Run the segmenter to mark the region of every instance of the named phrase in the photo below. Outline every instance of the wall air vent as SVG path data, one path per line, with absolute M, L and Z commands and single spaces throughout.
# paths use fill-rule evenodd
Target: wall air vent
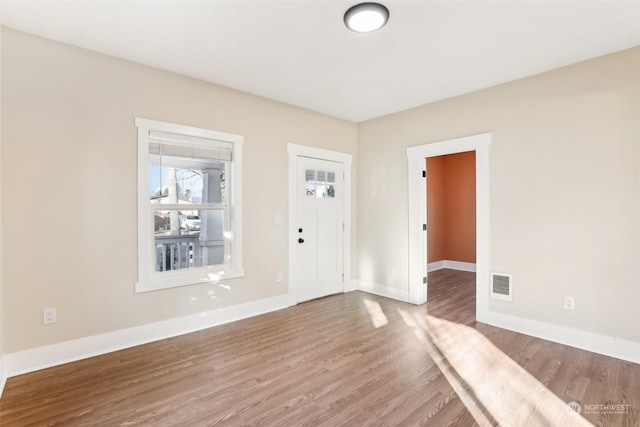
M 507 301 L 512 301 L 512 276 L 507 274 L 497 273 L 491 273 L 491 297 L 495 299 Z

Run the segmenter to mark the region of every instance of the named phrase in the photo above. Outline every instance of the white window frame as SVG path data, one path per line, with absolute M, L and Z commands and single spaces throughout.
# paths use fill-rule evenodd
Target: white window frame
M 135 118 L 135 125 L 138 129 L 138 279 L 135 285 L 135 293 L 152 291 L 202 283 L 220 282 L 221 280 L 236 278 L 244 276 L 242 242 L 242 147 L 244 136 L 141 118 Z M 155 272 L 155 253 L 152 208 L 149 201 L 149 188 L 148 173 L 150 161 L 149 151 L 150 131 L 163 132 L 184 136 L 232 143 L 232 158 L 227 175 L 227 183 L 230 187 L 228 205 L 229 221 L 233 235 L 228 246 L 230 258 L 224 266 L 209 266 L 161 272 Z M 225 258 L 227 253 L 225 244 Z

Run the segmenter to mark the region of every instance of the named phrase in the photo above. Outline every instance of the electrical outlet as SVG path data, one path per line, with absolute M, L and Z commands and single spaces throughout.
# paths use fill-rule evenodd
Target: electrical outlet
M 276 281 L 278 282 L 282 282 L 283 280 L 283 273 L 279 271 L 278 273 L 277 271 L 276 277 Z
M 567 297 L 569 296 L 565 297 L 564 308 L 568 310 L 575 310 L 575 302 L 574 297 Z
M 43 324 L 49 324 L 56 323 L 56 310 L 55 306 L 50 308 L 44 308 L 43 311 Z
M 391 269 L 391 275 L 394 276 L 398 275 L 398 267 L 396 266 L 392 266 Z

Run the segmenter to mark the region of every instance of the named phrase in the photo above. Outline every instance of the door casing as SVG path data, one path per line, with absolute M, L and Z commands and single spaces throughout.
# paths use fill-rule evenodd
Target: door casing
M 489 290 L 489 192 L 489 149 L 491 142 L 491 133 L 486 133 L 432 143 L 407 148 L 408 165 L 409 255 L 409 302 L 422 305 L 427 299 L 427 286 L 423 282 L 423 278 L 427 276 L 427 233 L 423 229 L 423 224 L 427 224 L 425 179 L 423 175 L 426 158 L 469 151 L 476 151 L 476 320 L 487 324 L 488 318 Z
M 297 244 L 296 205 L 297 171 L 297 157 L 302 156 L 342 163 L 344 167 L 344 196 L 343 211 L 344 227 L 343 250 L 344 292 L 354 289 L 351 278 L 351 173 L 352 155 L 345 153 L 288 143 L 286 148 L 289 158 L 288 209 L 288 286 L 289 306 L 297 305 L 296 284 L 294 278 L 293 266 L 295 245 Z

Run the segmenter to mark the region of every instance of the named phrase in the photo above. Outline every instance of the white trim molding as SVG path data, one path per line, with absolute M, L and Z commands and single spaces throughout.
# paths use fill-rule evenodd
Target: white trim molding
M 455 139 L 421 145 L 407 148 L 408 166 L 409 264 L 409 302 L 422 305 L 427 299 L 427 286 L 424 285 L 423 280 L 427 273 L 427 254 L 426 233 L 422 227 L 427 222 L 426 207 L 426 190 L 425 179 L 422 174 L 426 167 L 425 158 L 470 151 L 476 152 L 476 321 L 487 322 L 489 310 L 489 223 L 490 219 L 489 192 L 489 149 L 491 142 L 491 133 L 485 133 Z
M 596 333 L 553 324 L 525 318 L 493 312 L 489 312 L 488 324 L 497 327 L 542 339 L 562 344 L 592 352 L 640 364 L 640 343 L 602 335 Z
M 288 296 L 284 294 L 278 296 L 180 317 L 150 324 L 93 336 L 86 337 L 4 355 L 4 365 L 6 377 L 10 377 L 116 351 L 192 332 L 278 310 L 288 307 Z
M 288 215 L 289 219 L 288 234 L 288 265 L 289 286 L 288 290 L 290 307 L 297 304 L 296 290 L 294 280 L 295 275 L 293 271 L 297 229 L 295 221 L 297 215 L 295 202 L 296 198 L 296 160 L 298 156 L 327 160 L 344 164 L 344 205 L 343 220 L 344 224 L 343 243 L 343 292 L 354 290 L 351 281 L 351 230 L 352 176 L 352 154 L 344 153 L 329 150 L 288 143 L 287 152 L 289 157 L 288 168 Z
M 344 291 L 345 293 L 354 291 L 359 290 L 359 280 L 355 279 L 347 280 L 345 278 Z
M 442 261 L 437 261 L 427 264 L 427 272 L 430 272 L 442 269 L 451 269 L 461 271 L 472 272 L 476 272 L 476 264 L 474 263 L 465 262 L 449 260 L 440 260 Z
M 6 384 L 7 378 L 7 376 L 4 367 L 4 356 L 0 356 L 0 399 L 2 395 Z
M 602 335 L 592 332 L 562 326 L 530 319 L 502 314 L 491 311 L 488 316 L 487 324 L 504 329 L 565 345 L 584 350 L 640 364 L 640 343 Z M 395 288 L 380 284 L 358 280 L 353 280 L 357 290 L 409 303 L 409 290 Z
M 407 289 L 403 289 L 392 287 L 385 285 L 377 283 L 369 282 L 361 280 L 353 281 L 357 283 L 358 290 L 369 293 L 404 302 L 409 302 L 409 292 Z
M 141 118 L 136 118 L 134 122 L 138 133 L 137 143 L 138 155 L 138 193 L 137 197 L 138 217 L 138 276 L 135 286 L 135 293 L 153 291 L 200 283 L 218 282 L 222 280 L 236 278 L 244 276 L 243 255 L 243 236 L 242 227 L 243 223 L 242 202 L 242 164 L 244 136 L 211 130 Z M 151 132 L 161 132 L 173 135 L 179 141 L 174 144 L 192 147 L 212 147 L 229 146 L 231 150 L 231 160 L 226 171 L 227 176 L 228 198 L 226 205 L 219 204 L 225 208 L 225 233 L 232 235 L 232 239 L 225 238 L 225 261 L 223 265 L 207 266 L 172 271 L 156 272 L 155 267 L 155 250 L 153 226 L 153 206 L 149 201 L 149 145 L 151 141 Z M 161 205 L 166 209 L 177 209 L 178 205 Z M 202 202 L 199 206 L 208 206 Z M 209 210 L 213 204 L 208 204 Z

